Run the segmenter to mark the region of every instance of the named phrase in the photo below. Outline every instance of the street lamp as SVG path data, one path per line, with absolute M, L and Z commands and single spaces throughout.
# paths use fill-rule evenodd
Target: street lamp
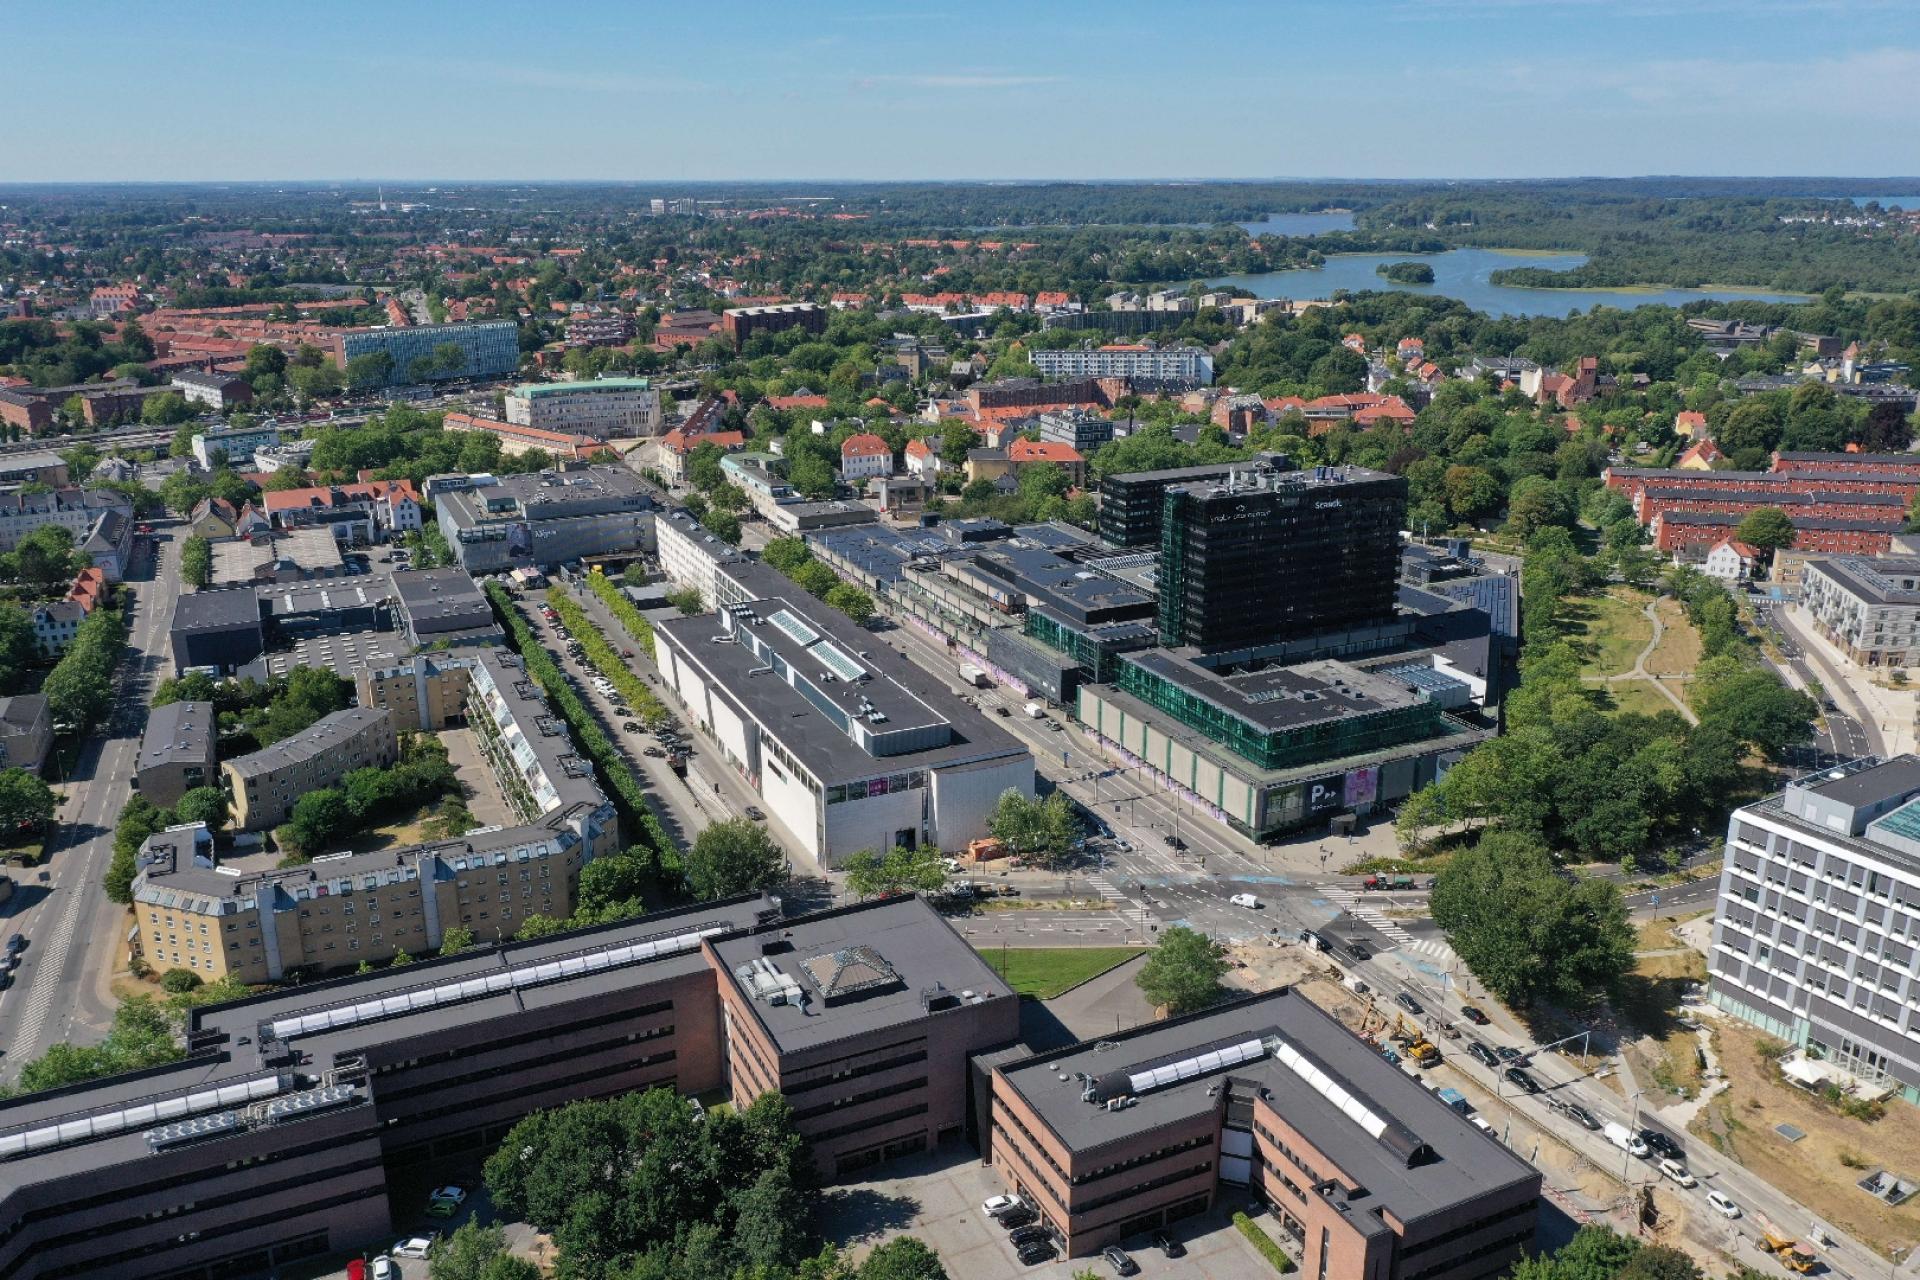
M 1643 1091 L 1635 1090 L 1631 1095 L 1632 1108 L 1629 1126 L 1629 1142 L 1638 1132 L 1638 1107 Z M 1630 1173 L 1632 1154 L 1630 1150 L 1623 1149 L 1623 1181 L 1632 1186 Z
M 1905 1246 L 1898 1246 L 1890 1249 L 1889 1280 L 1895 1277 L 1902 1253 L 1910 1253 L 1914 1246 L 1910 1244 Z

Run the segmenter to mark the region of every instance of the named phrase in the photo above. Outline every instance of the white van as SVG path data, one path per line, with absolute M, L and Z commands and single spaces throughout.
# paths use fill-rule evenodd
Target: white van
M 1249 893 L 1240 893 L 1231 896 L 1230 901 L 1231 905 L 1248 909 L 1259 909 L 1259 903 L 1256 897 Z
M 1670 1158 L 1663 1158 L 1658 1162 L 1659 1173 L 1682 1187 L 1689 1188 L 1697 1186 L 1697 1180 L 1682 1163 Z
M 1349 974 L 1345 980 L 1345 986 L 1357 994 L 1369 994 L 1373 988 L 1357 974 Z
M 1637 1158 L 1647 1158 L 1649 1150 L 1645 1143 L 1639 1136 L 1626 1126 L 1617 1122 L 1610 1122 L 1604 1126 L 1603 1135 L 1611 1144 Z

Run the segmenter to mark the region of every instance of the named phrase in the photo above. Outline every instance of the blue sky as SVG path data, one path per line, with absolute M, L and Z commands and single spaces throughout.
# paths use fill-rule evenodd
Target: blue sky
M 1563 176 L 1577 173 L 1920 175 L 1920 0 L 1158 0 L 976 0 L 947 4 L 822 0 L 517 4 L 477 0 L 337 0 L 321 5 L 131 0 L 11 0 L 6 7 L 0 182 L 60 180 L 958 178 Z

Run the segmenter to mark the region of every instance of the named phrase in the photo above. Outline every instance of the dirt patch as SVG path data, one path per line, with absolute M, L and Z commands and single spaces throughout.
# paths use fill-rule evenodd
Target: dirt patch
M 1869 1170 L 1884 1165 L 1911 1176 L 1919 1162 L 1920 1110 L 1894 1101 L 1882 1119 L 1869 1123 L 1839 1115 L 1812 1095 L 1782 1081 L 1775 1064 L 1761 1052 L 1768 1038 L 1756 1029 L 1728 1018 L 1716 1027 L 1714 1049 L 1731 1086 L 1706 1104 L 1688 1129 L 1775 1186 L 1792 1187 L 1794 1199 L 1824 1221 L 1851 1234 L 1884 1256 L 1891 1247 L 1909 1245 L 1920 1231 L 1920 1201 L 1894 1208 L 1873 1199 L 1854 1184 Z M 1784 1122 L 1804 1132 L 1806 1137 L 1791 1143 L 1774 1129 Z M 1791 1233 L 1804 1230 L 1806 1223 L 1778 1224 Z

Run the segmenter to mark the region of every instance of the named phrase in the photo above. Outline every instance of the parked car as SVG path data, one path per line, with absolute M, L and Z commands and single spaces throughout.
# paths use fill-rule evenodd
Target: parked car
M 998 1216 L 1021 1205 L 1020 1199 L 1015 1196 L 1002 1194 L 989 1197 L 982 1203 L 982 1211 L 989 1216 Z
M 1602 1132 L 1609 1143 L 1635 1157 L 1644 1158 L 1649 1156 L 1649 1149 L 1636 1133 L 1625 1125 L 1617 1122 L 1609 1122 Z
M 1031 1243 L 1046 1241 L 1050 1238 L 1050 1230 L 1044 1225 L 1036 1222 L 1016 1229 L 1009 1234 L 1010 1242 L 1017 1248 Z
M 6 943 L 6 953 L 11 954 L 16 954 L 24 950 L 28 944 L 24 935 L 16 932 L 9 936 Z
M 1021 1227 L 1036 1221 L 1038 1216 L 1034 1209 L 1022 1202 L 998 1215 L 1001 1227 L 1010 1229 Z
M 1479 1041 L 1467 1041 L 1467 1052 L 1478 1061 L 1489 1068 L 1496 1069 L 1500 1066 L 1500 1060 L 1495 1052 Z
M 1124 1277 L 1137 1274 L 1140 1269 L 1133 1259 L 1117 1246 L 1109 1246 L 1102 1251 L 1102 1257 L 1114 1270 L 1117 1275 Z
M 1412 996 L 1404 991 L 1395 995 L 1394 1002 L 1407 1012 L 1418 1017 L 1424 1012 L 1424 1007 Z
M 745 816 L 754 821 L 764 821 L 766 816 L 763 811 L 756 806 L 752 805 L 747 805 L 744 810 Z
M 1462 1015 L 1468 1020 L 1476 1025 L 1488 1025 L 1490 1020 L 1486 1014 L 1476 1006 L 1466 1005 L 1462 1007 Z
M 374 1257 L 371 1262 L 370 1273 L 372 1280 L 398 1280 L 400 1274 L 398 1266 L 390 1256 L 383 1254 Z
M 1525 1070 L 1517 1066 L 1507 1067 L 1503 1075 L 1506 1080 L 1520 1088 L 1529 1095 L 1538 1094 L 1542 1091 L 1538 1082 Z
M 637 722 L 629 720 L 622 724 L 623 731 L 630 733 L 638 734 L 643 732 L 642 726 Z
M 1049 1241 L 1037 1241 L 1019 1248 L 1017 1256 L 1022 1265 L 1031 1267 L 1053 1259 L 1057 1255 L 1054 1247 Z
M 1717 1190 L 1709 1190 L 1706 1197 L 1709 1204 L 1716 1212 L 1729 1219 L 1736 1219 L 1742 1216 L 1741 1207 L 1729 1197 Z
M 1517 1065 L 1523 1064 L 1526 1056 L 1509 1046 L 1501 1045 L 1495 1047 L 1494 1051 L 1502 1062 Z
M 427 1258 L 434 1242 L 434 1236 L 414 1236 L 397 1242 L 389 1252 L 394 1258 L 420 1259 Z
M 1697 1185 L 1697 1180 L 1682 1163 L 1670 1158 L 1662 1158 L 1658 1164 L 1660 1173 L 1681 1187 L 1690 1188 Z
M 1170 1235 L 1166 1230 L 1154 1232 L 1153 1239 L 1153 1244 L 1160 1249 L 1167 1258 L 1178 1258 L 1185 1254 L 1184 1246 Z
M 434 1201 L 448 1201 L 456 1205 L 464 1202 L 467 1194 L 463 1188 L 455 1185 L 447 1185 L 435 1190 L 429 1198 Z
M 1578 1104 L 1568 1103 L 1565 1109 L 1566 1115 L 1590 1131 L 1599 1131 L 1602 1127 L 1601 1122 L 1588 1110 Z
M 660 748 L 655 746 L 648 746 L 643 750 L 643 755 L 649 758 L 664 758 L 668 754 Z
M 1642 1141 L 1652 1151 L 1658 1155 L 1676 1160 L 1683 1160 L 1685 1153 L 1681 1145 L 1670 1136 L 1663 1132 L 1649 1128 L 1642 1128 L 1639 1135 Z

